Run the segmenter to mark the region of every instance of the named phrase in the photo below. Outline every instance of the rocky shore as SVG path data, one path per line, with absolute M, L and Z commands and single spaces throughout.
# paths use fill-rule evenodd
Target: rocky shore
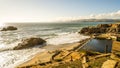
M 50 46 L 46 46 L 42 48 L 47 48 L 49 49 L 45 52 L 36 54 L 34 58 L 26 62 L 25 63 L 18 66 L 15 68 L 120 68 L 120 33 L 119 35 L 120 31 L 120 24 L 101 24 L 96 26 L 90 27 L 88 27 L 82 28 L 80 32 L 78 33 L 91 36 L 91 38 L 83 40 L 77 43 L 67 44 L 62 45 L 58 46 L 54 47 L 56 48 L 50 49 L 49 50 Z M 113 43 L 112 46 L 112 48 L 111 53 L 103 53 L 92 51 L 81 50 L 80 48 L 91 39 L 93 38 L 102 39 L 111 39 Z
M 96 26 L 82 28 L 80 32 L 79 33 L 87 35 L 96 34 L 110 33 L 112 33 L 119 34 L 120 32 L 120 24 L 100 24 Z

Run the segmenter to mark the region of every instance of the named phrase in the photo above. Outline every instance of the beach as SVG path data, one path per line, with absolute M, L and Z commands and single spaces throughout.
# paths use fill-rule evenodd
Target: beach
M 58 46 L 50 46 L 50 45 L 48 46 L 42 47 L 48 50 L 46 51 L 41 53 L 37 53 L 32 59 L 16 67 L 17 68 L 36 68 L 34 67 L 43 68 L 64 68 L 68 67 L 83 68 L 87 68 L 91 67 L 93 68 L 97 67 L 99 68 L 103 67 L 101 68 L 111 67 L 109 68 L 119 67 L 120 60 L 119 57 L 119 41 L 118 43 L 117 38 L 115 39 L 118 35 L 117 33 L 116 37 L 115 34 L 111 33 L 113 34 L 105 33 L 107 34 L 100 33 L 102 34 L 98 34 L 93 37 L 94 36 L 89 37 L 86 39 L 84 39 L 76 43 L 63 44 Z M 95 45 L 94 44 L 98 46 L 100 45 L 100 47 L 104 46 L 109 45 L 110 49 L 104 49 L 107 47 L 103 47 L 102 49 L 99 49 L 102 51 L 97 50 L 93 51 L 95 50 L 90 49 L 87 47 L 85 46 L 89 46 L 92 44 L 90 43 L 94 43 L 91 45 Z M 103 24 L 104 26 L 101 25 L 100 29 L 102 27 L 107 27 L 104 25 L 109 25 L 111 27 L 115 26 L 113 27 L 120 25 L 118 24 L 111 24 L 113 25 L 107 24 Z M 93 28 L 97 28 L 98 26 L 97 27 L 93 27 Z M 114 28 L 110 28 L 108 29 L 112 29 Z M 85 47 L 86 49 L 82 48 Z M 114 34 L 115 37 L 113 37 Z M 92 47 L 93 48 L 96 46 Z M 97 39 L 99 40 L 96 40 Z M 107 44 L 108 43 L 110 44 Z M 97 61 L 94 61 L 95 60 Z M 110 64 L 112 65 L 109 65 Z
M 0 59 L 2 59 L 0 63 L 0 67 L 3 68 L 10 68 L 8 67 L 14 68 L 16 66 L 29 60 L 36 54 L 39 52 L 42 52 L 48 50 L 46 49 L 42 49 L 38 47 L 40 47 L 43 45 L 39 45 L 37 48 L 36 46 L 31 48 L 16 50 L 13 49 L 18 46 L 19 42 L 20 43 L 22 44 L 22 40 L 25 39 L 33 37 L 39 38 L 43 38 L 42 39 L 47 41 L 46 44 L 49 50 L 50 49 L 54 49 L 54 47 L 59 48 L 57 47 L 62 47 L 58 45 L 69 44 L 79 42 L 79 41 L 88 37 L 89 36 L 84 36 L 79 34 L 78 31 L 82 26 L 77 25 L 80 23 L 61 23 L 63 24 L 57 23 L 59 24 L 55 23 L 44 23 L 46 24 L 42 23 L 43 24 L 35 23 L 18 23 L 20 24 L 12 23 L 7 23 L 9 24 L 4 24 L 0 29 L 2 29 L 2 27 L 9 26 L 13 26 L 18 28 L 17 30 L 11 31 L 1 31 L 0 36 L 1 36 L 0 41 L 0 45 L 1 43 L 0 48 Z M 85 26 L 84 23 L 83 25 Z M 50 44 L 50 48 L 49 46 Z
M 57 50 L 60 51 L 58 50 L 65 51 L 63 50 L 68 51 L 73 51 L 78 50 L 76 49 L 82 46 L 82 45 L 89 40 L 89 37 L 88 39 L 80 41 L 80 42 L 68 44 L 65 44 L 57 46 L 51 46 L 49 45 L 42 48 L 48 50 L 46 51 L 41 53 L 41 52 L 36 54 L 32 59 L 28 61 L 23 64 L 19 65 L 18 68 L 21 67 L 19 68 L 24 67 L 26 67 L 30 65 L 30 66 L 33 65 L 33 66 L 37 64 L 38 63 L 42 63 L 40 64 L 45 63 L 49 62 L 48 63 L 51 61 L 51 57 L 55 54 Z M 83 43 L 83 42 L 84 42 L 84 43 Z

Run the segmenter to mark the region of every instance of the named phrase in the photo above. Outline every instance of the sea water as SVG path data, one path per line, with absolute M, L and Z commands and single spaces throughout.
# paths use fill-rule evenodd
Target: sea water
M 76 32 L 80 31 L 81 28 L 88 26 L 94 26 L 98 24 L 111 23 L 113 22 L 75 22 L 71 23 L 71 22 L 66 23 L 62 23 L 58 22 L 60 23 L 7 23 L 3 25 L 6 26 L 14 26 L 18 28 L 18 30 L 14 31 L 0 31 L 0 68 L 13 68 L 18 65 L 32 58 L 33 56 L 34 55 L 38 53 L 38 52 L 42 52 L 46 50 L 45 49 L 41 49 L 41 48 L 34 47 L 30 49 L 15 50 L 11 50 L 20 42 L 21 39 L 33 37 L 38 37 L 42 38 L 47 41 L 48 46 L 50 44 L 54 46 L 56 45 L 70 43 L 78 42 L 83 39 L 88 38 L 88 36 L 85 36 L 81 35 L 78 33 Z

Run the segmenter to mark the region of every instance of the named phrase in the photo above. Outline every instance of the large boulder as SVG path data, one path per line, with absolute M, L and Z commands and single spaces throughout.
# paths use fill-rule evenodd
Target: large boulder
M 13 26 L 8 26 L 3 28 L 2 27 L 1 31 L 8 31 L 17 30 L 17 28 Z
M 14 50 L 22 49 L 32 47 L 37 45 L 41 45 L 46 42 L 46 41 L 40 38 L 27 38 L 29 39 L 24 39 L 20 42 L 22 43 L 18 43 L 18 46 L 14 47 Z

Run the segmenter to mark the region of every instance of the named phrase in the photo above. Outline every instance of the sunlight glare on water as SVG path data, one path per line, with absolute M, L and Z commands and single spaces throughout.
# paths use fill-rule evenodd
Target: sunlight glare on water
M 2 27 L 6 25 L 2 22 L 0 22 L 0 27 Z

